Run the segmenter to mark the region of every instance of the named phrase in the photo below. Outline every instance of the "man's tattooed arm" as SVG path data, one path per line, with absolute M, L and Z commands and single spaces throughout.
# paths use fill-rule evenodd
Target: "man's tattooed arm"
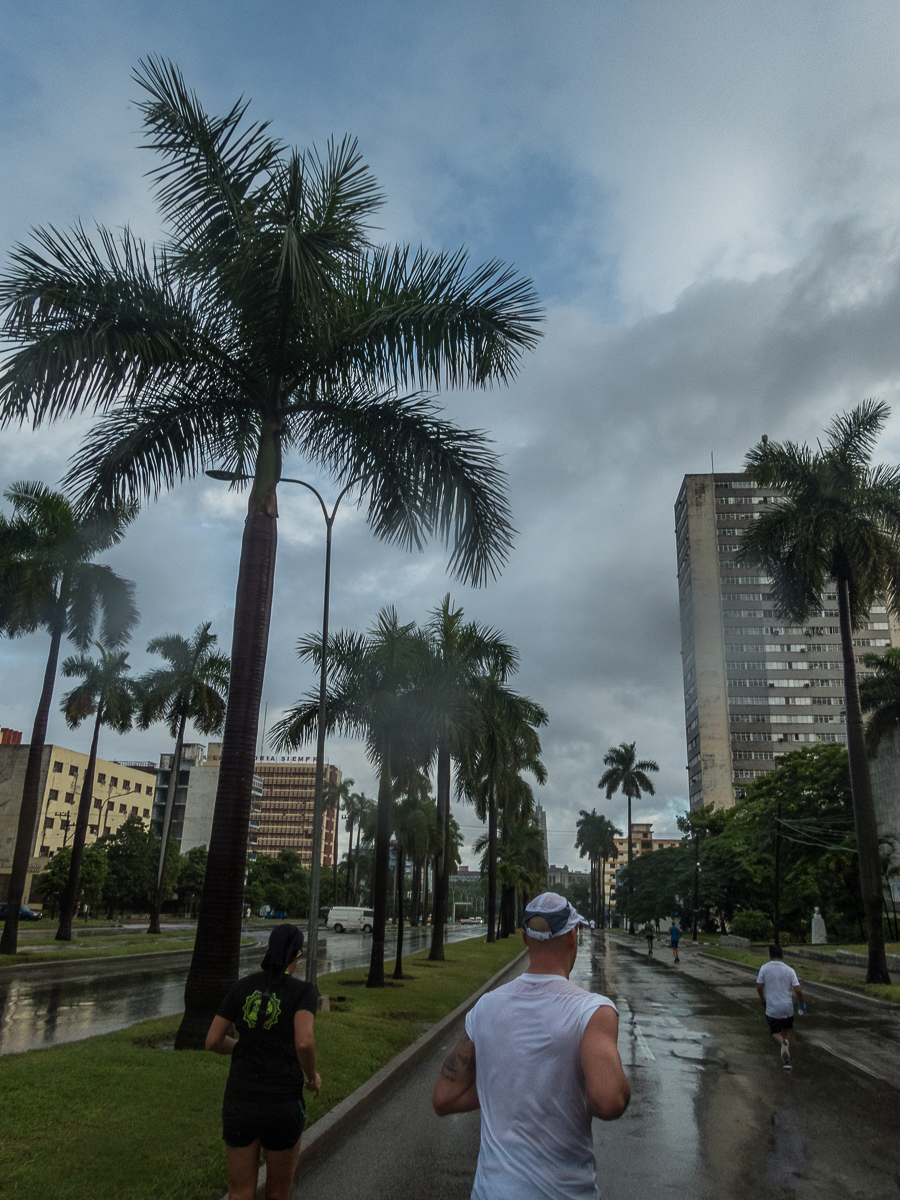
M 433 1105 L 438 1115 L 446 1115 L 450 1113 L 470 1111 L 479 1107 L 476 1084 L 476 1056 L 474 1044 L 467 1035 L 463 1034 L 459 1041 L 444 1061 L 433 1095 Z

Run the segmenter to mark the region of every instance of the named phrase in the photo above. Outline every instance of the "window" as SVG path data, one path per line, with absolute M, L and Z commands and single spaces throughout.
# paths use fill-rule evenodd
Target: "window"
M 42 845 L 40 849 L 40 857 L 52 857 L 52 852 L 48 845 Z
M 97 779 L 99 784 L 106 784 L 106 773 L 98 773 Z
M 63 763 L 58 761 L 54 761 L 53 767 L 53 771 L 60 774 L 63 770 Z
M 127 814 L 127 807 L 124 805 L 120 804 L 119 807 L 119 813 L 122 814 Z
M 98 825 L 89 825 L 89 832 L 94 835 L 98 834 L 98 829 L 99 829 Z
M 54 818 L 46 818 L 44 824 L 44 829 L 54 829 Z
M 151 795 L 153 794 L 153 790 L 152 786 L 147 786 L 145 790 L 147 795 Z
M 134 816 L 138 816 L 138 808 L 134 805 L 131 809 L 131 815 Z
M 74 803 L 75 795 L 74 797 L 74 792 L 66 792 L 64 798 L 66 803 L 70 804 Z
M 113 810 L 115 806 L 113 801 L 108 801 L 106 806 L 108 811 L 109 810 Z
M 130 780 L 123 779 L 123 789 L 130 792 L 131 786 Z
M 150 810 L 148 809 L 143 809 L 143 816 L 145 819 L 150 817 Z
M 93 807 L 98 810 L 102 809 L 103 804 L 102 800 L 95 799 L 94 802 Z
M 48 796 L 49 801 L 54 802 L 58 801 L 59 793 L 57 789 L 50 789 Z
M 118 777 L 110 777 L 110 787 L 118 787 Z
M 69 775 L 77 777 L 78 771 L 78 767 L 72 763 L 69 767 Z

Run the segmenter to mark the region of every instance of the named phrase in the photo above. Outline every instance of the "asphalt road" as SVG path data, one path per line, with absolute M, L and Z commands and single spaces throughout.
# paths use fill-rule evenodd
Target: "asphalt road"
M 11 978 L 5 969 L 0 976 L 0 1054 L 19 1052 L 75 1040 L 127 1027 L 140 1021 L 181 1012 L 189 957 L 134 963 L 122 958 L 87 964 L 72 963 L 55 965 Z M 318 974 L 369 964 L 372 937 L 360 933 L 326 934 L 319 939 Z M 244 973 L 257 968 L 271 925 L 249 928 L 248 932 L 258 937 L 260 945 L 245 948 L 240 959 Z M 430 945 L 430 929 L 404 930 L 404 953 L 413 953 Z M 457 926 L 449 931 L 448 941 L 485 936 L 482 927 Z M 396 936 L 389 928 L 386 945 L 386 964 L 396 952 Z
M 791 1197 L 807 1200 L 883 1200 L 900 1195 L 900 1014 L 809 990 L 809 1015 L 797 1021 L 793 1071 L 784 1071 L 768 1033 L 751 974 L 701 957 L 685 942 L 678 967 L 667 948 L 633 950 L 611 938 L 582 946 L 572 977 L 576 983 L 614 998 L 620 1013 L 620 1049 L 633 1092 L 631 1107 L 617 1123 L 594 1122 L 598 1176 L 604 1200 L 750 1200 Z M 431 1112 L 430 1093 L 443 1057 L 459 1030 L 326 1158 L 299 1179 L 294 1200 L 344 1200 L 345 1196 L 398 1200 L 468 1200 L 477 1156 L 480 1118 L 477 1112 L 440 1119 Z

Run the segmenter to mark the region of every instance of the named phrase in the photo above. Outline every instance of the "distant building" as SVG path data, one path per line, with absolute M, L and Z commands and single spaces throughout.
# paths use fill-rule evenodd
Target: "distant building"
M 577 882 L 583 881 L 589 883 L 590 877 L 590 870 L 581 870 L 569 869 L 567 865 L 561 867 L 551 864 L 548 869 L 547 883 L 548 889 L 560 888 L 564 891 Z
M 686 475 L 675 508 L 687 749 L 688 790 L 691 810 L 705 806 L 730 807 L 744 795 L 743 785 L 774 769 L 780 756 L 817 742 L 846 743 L 842 656 L 836 592 L 832 589 L 822 596 L 823 609 L 811 614 L 804 627 L 788 624 L 777 614 L 771 578 L 736 558 L 744 531 L 780 496 L 775 489 L 758 487 L 745 473 Z M 875 605 L 853 639 L 859 658 L 900 644 L 900 626 L 884 605 Z
M 57 851 L 70 844 L 74 834 L 77 811 L 89 755 L 49 743 L 43 747 L 40 779 L 41 803 L 31 842 L 32 863 L 29 868 L 30 877 L 40 872 Z M 143 766 L 125 765 L 99 758 L 96 762 L 86 845 L 106 834 L 115 833 L 127 818 L 136 817 L 147 827 L 150 822 L 156 773 Z M 17 833 L 29 746 L 21 744 L 21 733 L 4 729 L 0 750 L 0 898 L 6 897 Z M 30 890 L 29 878 L 26 897 Z

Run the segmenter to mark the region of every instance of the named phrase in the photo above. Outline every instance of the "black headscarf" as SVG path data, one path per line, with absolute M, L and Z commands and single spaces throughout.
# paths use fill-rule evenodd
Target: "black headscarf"
M 268 977 L 274 981 L 278 980 L 284 973 L 287 967 L 302 950 L 304 939 L 303 933 L 297 926 L 290 924 L 282 924 L 275 928 L 270 935 L 266 954 L 261 965 Z

